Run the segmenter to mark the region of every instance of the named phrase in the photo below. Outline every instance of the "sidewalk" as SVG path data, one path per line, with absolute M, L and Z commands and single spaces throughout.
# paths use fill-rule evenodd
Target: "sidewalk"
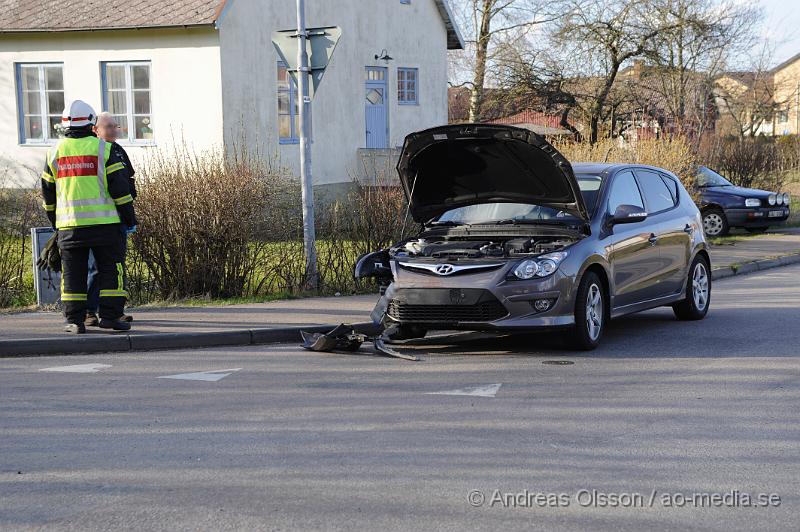
M 719 245 L 711 245 L 710 251 L 712 266 L 712 278 L 717 279 L 783 265 L 800 261 L 800 228 L 785 228 L 754 237 L 749 236 L 745 233 L 737 233 L 733 238 Z
M 340 323 L 369 323 L 369 314 L 378 299 L 377 294 L 342 297 L 322 297 L 275 301 L 261 304 L 249 304 L 214 307 L 136 308 L 127 310 L 134 318 L 131 331 L 117 332 L 90 327 L 85 335 L 69 335 L 62 332 L 63 318 L 58 312 L 31 312 L 12 314 L 0 314 L 0 357 L 139 350 L 196 347 L 222 345 L 242 345 L 278 342 L 300 341 L 299 330 L 325 331 Z
M 130 313 L 135 319 L 132 330 L 124 333 L 88 328 L 86 335 L 70 336 L 61 331 L 63 318 L 57 312 L 32 312 L 13 314 L 0 314 L 0 357 L 62 354 L 254 344 L 277 342 L 300 342 L 299 329 L 324 331 L 340 323 L 369 323 L 369 314 L 378 298 L 377 294 L 354 296 L 309 298 L 217 307 L 131 308 Z M 800 230 L 789 229 L 756 237 L 732 241 L 711 247 L 713 278 L 718 279 L 800 261 Z

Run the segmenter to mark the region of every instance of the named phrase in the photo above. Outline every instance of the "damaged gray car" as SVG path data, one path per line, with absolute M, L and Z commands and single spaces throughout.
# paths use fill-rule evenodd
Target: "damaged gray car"
M 571 344 L 583 350 L 597 347 L 611 318 L 661 306 L 671 306 L 678 320 L 701 320 L 709 310 L 711 286 L 710 261 L 699 211 L 676 175 L 660 168 L 626 164 L 569 163 L 550 143 L 531 131 L 510 126 L 473 124 L 444 126 L 414 133 L 406 138 L 397 168 L 408 203 L 408 215 L 421 225 L 418 235 L 361 257 L 355 267 L 356 278 L 375 278 L 381 286 L 381 297 L 371 317 L 386 327 L 389 338 L 402 339 L 422 337 L 430 330 L 521 331 L 562 329 Z

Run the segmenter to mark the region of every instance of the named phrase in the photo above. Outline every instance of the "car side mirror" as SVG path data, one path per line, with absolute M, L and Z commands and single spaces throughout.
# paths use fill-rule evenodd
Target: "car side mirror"
M 643 221 L 648 217 L 648 213 L 640 207 L 632 205 L 623 204 L 617 207 L 611 218 L 612 225 L 621 224 L 637 223 Z

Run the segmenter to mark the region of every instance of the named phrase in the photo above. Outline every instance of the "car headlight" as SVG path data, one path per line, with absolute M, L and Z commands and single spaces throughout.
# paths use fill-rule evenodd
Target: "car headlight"
M 761 203 L 759 199 L 755 198 L 747 198 L 745 201 L 745 206 L 748 207 L 760 207 Z
M 783 195 L 779 193 L 777 194 L 776 195 L 776 204 L 778 205 L 782 205 L 783 203 Z
M 769 195 L 768 200 L 769 205 L 773 206 L 776 204 L 777 200 L 777 195 L 773 193 Z
M 555 272 L 562 261 L 567 257 L 568 253 L 563 251 L 545 254 L 535 259 L 530 259 L 522 261 L 513 271 L 514 276 L 520 279 L 530 279 L 536 277 L 545 277 Z
M 784 205 L 790 205 L 790 201 L 791 199 L 789 193 L 784 192 L 782 195 L 783 197 L 783 201 Z

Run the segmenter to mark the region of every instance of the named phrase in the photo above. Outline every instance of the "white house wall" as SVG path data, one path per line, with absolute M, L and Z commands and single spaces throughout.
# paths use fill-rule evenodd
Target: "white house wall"
M 365 148 L 365 67 L 370 66 L 388 67 L 389 147 L 401 146 L 405 135 L 413 131 L 447 122 L 447 77 L 446 28 L 433 0 L 412 0 L 410 4 L 401 4 L 400 0 L 320 0 L 306 3 L 308 27 L 336 25 L 343 29 L 342 37 L 313 103 L 313 160 L 314 182 L 319 185 L 346 182 L 360 166 L 358 148 Z M 296 173 L 298 166 L 298 145 L 278 144 L 276 79 L 278 56 L 271 42 L 271 31 L 296 26 L 294 1 L 228 0 L 232 2 L 220 24 L 223 86 L 223 105 L 227 140 L 238 139 L 244 134 L 263 151 L 279 155 L 281 162 Z M 397 67 L 419 68 L 419 105 L 397 105 Z M 373 58 L 384 49 L 394 59 L 387 63 Z
M 219 35 L 212 27 L 205 28 L 21 34 L 0 36 L 0 115 L 9 119 L 0 120 L 0 176 L 4 166 L 20 177 L 22 186 L 35 182 L 30 176 L 40 174 L 48 147 L 21 145 L 19 141 L 17 96 L 14 65 L 20 63 L 63 62 L 65 100 L 84 99 L 99 111 L 101 107 L 101 61 L 151 61 L 151 100 L 155 149 L 171 150 L 174 142 L 181 142 L 200 150 L 222 145 L 222 100 Z M 123 144 L 135 163 L 154 148 Z

